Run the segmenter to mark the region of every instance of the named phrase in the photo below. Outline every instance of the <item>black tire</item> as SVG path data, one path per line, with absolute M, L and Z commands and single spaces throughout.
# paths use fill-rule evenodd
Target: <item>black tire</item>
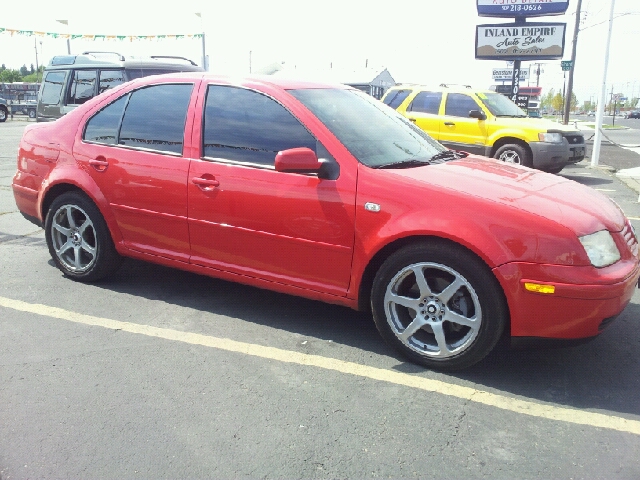
M 494 154 L 494 158 L 509 163 L 517 164 L 528 167 L 533 167 L 533 164 L 530 152 L 522 145 L 513 143 L 515 144 L 506 144 L 498 148 Z
M 47 213 L 45 223 L 45 235 L 50 254 L 56 265 L 66 276 L 78 281 L 89 282 L 100 280 L 115 272 L 120 266 L 122 259 L 116 250 L 109 231 L 105 221 L 96 205 L 85 194 L 78 192 L 68 192 L 54 199 Z
M 4 107 L 0 107 L 0 123 L 4 122 L 7 120 L 8 114 L 8 110 Z
M 28 111 L 28 115 L 30 119 L 35 119 L 36 117 L 36 111 L 32 109 L 29 109 Z
M 464 248 L 444 242 L 411 244 L 392 254 L 381 266 L 374 280 L 371 301 L 374 320 L 379 332 L 388 343 L 413 362 L 433 369 L 453 371 L 468 367 L 482 360 L 496 345 L 502 336 L 507 322 L 508 310 L 500 285 L 486 264 Z M 420 282 L 418 275 L 427 281 Z
M 565 167 L 555 167 L 551 168 L 547 168 L 545 171 L 549 173 L 556 174 L 560 173 L 563 169 Z

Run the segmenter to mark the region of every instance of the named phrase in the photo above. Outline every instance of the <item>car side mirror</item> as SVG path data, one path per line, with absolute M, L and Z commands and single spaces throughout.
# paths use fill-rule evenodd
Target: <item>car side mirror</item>
M 299 173 L 318 173 L 321 167 L 321 163 L 318 159 L 314 151 L 306 147 L 288 149 L 278 152 L 275 158 L 275 170 L 280 172 Z
M 479 110 L 470 110 L 469 113 L 469 117 L 471 118 L 475 118 L 479 120 L 486 120 L 487 116 L 481 111 Z

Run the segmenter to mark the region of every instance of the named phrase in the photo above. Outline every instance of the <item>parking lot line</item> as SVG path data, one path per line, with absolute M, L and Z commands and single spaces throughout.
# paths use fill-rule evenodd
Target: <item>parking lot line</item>
M 504 410 L 539 418 L 613 430 L 640 435 L 640 421 L 598 413 L 534 402 L 440 381 L 326 357 L 236 341 L 228 339 L 134 323 L 125 322 L 83 314 L 45 305 L 29 303 L 0 296 L 0 307 L 91 326 L 95 326 L 195 345 L 199 345 L 231 352 L 305 366 L 310 366 L 404 386 L 445 395 Z

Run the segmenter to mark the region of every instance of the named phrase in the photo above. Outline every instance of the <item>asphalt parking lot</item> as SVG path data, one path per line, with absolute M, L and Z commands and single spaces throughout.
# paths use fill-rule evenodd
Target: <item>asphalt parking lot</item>
M 0 479 L 61 478 L 594 478 L 640 479 L 640 289 L 624 312 L 598 339 L 578 347 L 548 350 L 500 351 L 462 373 L 446 374 L 425 370 L 401 359 L 380 338 L 370 318 L 351 310 L 129 260 L 111 280 L 89 285 L 66 280 L 51 262 L 42 230 L 24 220 L 17 211 L 10 188 L 19 138 L 27 122 L 21 119 L 0 124 L 0 412 Z M 640 165 L 640 154 L 611 145 L 603 147 L 602 168 L 590 168 L 588 159 L 562 171 L 562 175 L 596 189 L 615 199 L 640 232 L 639 194 L 614 175 L 617 170 Z

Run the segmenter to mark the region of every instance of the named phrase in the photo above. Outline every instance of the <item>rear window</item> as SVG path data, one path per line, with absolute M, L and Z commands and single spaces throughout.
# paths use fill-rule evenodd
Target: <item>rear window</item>
M 411 91 L 406 89 L 401 89 L 403 90 L 391 91 L 387 94 L 383 100 L 383 104 L 384 103 L 392 108 L 396 109 L 407 97 Z
M 62 71 L 53 71 L 47 73 L 44 80 L 41 99 L 41 103 L 47 105 L 56 105 L 60 103 L 62 91 L 63 90 L 66 74 Z

